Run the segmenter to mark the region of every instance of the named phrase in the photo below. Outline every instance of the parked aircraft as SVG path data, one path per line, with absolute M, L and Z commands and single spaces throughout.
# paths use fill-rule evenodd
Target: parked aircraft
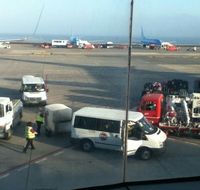
M 143 45 L 143 47 L 150 46 L 161 46 L 162 43 L 161 40 L 157 39 L 150 39 L 145 37 L 143 32 L 143 28 L 141 28 L 141 38 L 142 38 L 141 42 Z

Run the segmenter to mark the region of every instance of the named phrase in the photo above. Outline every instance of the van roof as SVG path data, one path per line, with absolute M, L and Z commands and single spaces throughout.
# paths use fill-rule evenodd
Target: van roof
M 10 100 L 10 98 L 6 97 L 0 97 L 0 104 L 7 104 Z
M 106 119 L 115 120 L 117 121 L 121 120 L 125 120 L 126 119 L 125 110 L 114 109 L 106 108 L 87 107 L 86 107 L 84 107 L 74 113 L 76 115 L 80 116 L 93 118 Z M 137 121 L 143 117 L 143 114 L 139 112 L 129 111 L 128 121 L 129 120 L 133 121 Z
M 24 84 L 44 84 L 44 81 L 42 77 L 36 77 L 32 75 L 24 75 L 22 78 L 23 85 Z

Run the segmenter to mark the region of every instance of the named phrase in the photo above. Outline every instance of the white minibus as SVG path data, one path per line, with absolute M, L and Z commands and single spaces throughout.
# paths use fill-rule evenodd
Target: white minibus
M 123 131 L 125 123 L 125 111 L 123 110 L 105 108 L 85 107 L 73 113 L 71 129 L 71 143 L 79 143 L 83 150 L 88 152 L 94 148 L 100 148 L 123 151 Z M 127 151 L 127 155 L 133 155 L 137 154 L 141 159 L 146 160 L 150 159 L 154 151 L 160 151 L 165 149 L 165 144 L 167 137 L 165 133 L 158 128 L 149 123 L 142 113 L 138 112 L 129 111 L 128 120 L 128 130 Z

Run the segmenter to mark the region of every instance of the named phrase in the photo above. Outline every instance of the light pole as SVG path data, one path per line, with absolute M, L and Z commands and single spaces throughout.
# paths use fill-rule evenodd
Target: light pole
M 123 139 L 123 184 L 126 180 L 126 176 L 127 160 L 127 149 L 128 131 L 128 116 L 129 108 L 130 90 L 130 76 L 131 62 L 131 58 L 132 40 L 132 26 L 133 10 L 134 0 L 131 0 L 130 7 L 130 12 L 129 29 L 129 39 L 128 56 L 128 67 L 127 82 L 126 99 L 126 120 L 123 130 L 124 134 Z

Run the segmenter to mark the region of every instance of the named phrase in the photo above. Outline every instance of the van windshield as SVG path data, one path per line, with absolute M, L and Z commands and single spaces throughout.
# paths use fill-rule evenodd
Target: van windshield
M 152 134 L 156 132 L 157 131 L 157 127 L 152 125 L 148 120 L 147 122 L 147 120 L 144 116 L 143 118 L 136 122 L 136 124 L 138 124 L 144 132 L 144 133 L 148 135 L 148 134 Z
M 45 91 L 45 85 L 43 84 L 27 84 L 23 85 L 23 91 L 26 92 L 41 92 Z
M 152 134 L 156 132 L 157 131 L 157 127 L 154 126 L 149 122 L 147 120 L 144 116 L 143 118 L 136 122 L 130 121 L 128 123 L 128 133 L 130 137 L 131 135 L 133 131 L 133 130 L 138 129 L 140 129 L 141 132 L 141 129 L 144 133 L 148 135 L 148 134 Z

